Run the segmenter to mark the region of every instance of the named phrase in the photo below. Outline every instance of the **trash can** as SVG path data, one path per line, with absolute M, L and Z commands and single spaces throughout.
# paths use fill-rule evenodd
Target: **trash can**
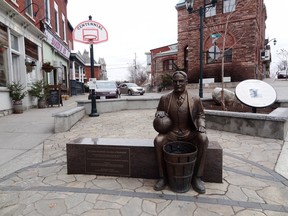
M 194 167 L 197 157 L 197 147 L 191 143 L 182 141 L 173 141 L 175 142 L 170 142 L 163 146 L 164 156 L 164 160 L 166 164 L 167 175 L 168 179 L 169 186 L 172 191 L 182 193 L 186 192 L 190 189 L 191 185 L 192 176 L 193 176 Z

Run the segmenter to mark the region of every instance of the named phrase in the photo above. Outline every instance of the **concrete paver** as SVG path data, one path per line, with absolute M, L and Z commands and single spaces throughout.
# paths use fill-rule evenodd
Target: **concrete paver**
M 11 149 L 1 143 L 0 148 L 3 153 L 15 150 L 15 154 L 6 157 L 7 161 L 0 159 L 0 215 L 85 215 L 117 215 L 121 216 L 148 215 L 202 215 L 273 216 L 277 215 L 288 216 L 288 180 L 274 171 L 275 165 L 286 141 L 242 135 L 221 131 L 207 130 L 209 139 L 218 141 L 223 148 L 223 183 L 205 183 L 207 190 L 206 194 L 200 195 L 191 189 L 186 193 L 174 193 L 167 187 L 162 191 L 154 192 L 153 187 L 156 180 L 92 175 L 67 175 L 66 158 L 66 143 L 79 137 L 134 138 L 152 139 L 157 135 L 152 126 L 155 110 L 124 111 L 112 113 L 104 113 L 97 117 L 90 117 L 86 116 L 67 132 L 54 134 L 51 129 L 53 122 L 52 113 L 75 106 L 74 99 L 70 101 L 64 101 L 64 107 L 57 108 L 37 109 L 26 111 L 22 117 L 24 126 L 32 115 L 36 115 L 48 124 L 42 130 L 43 139 L 33 139 L 42 132 L 35 129 L 29 134 L 29 130 L 22 133 L 24 137 L 30 135 L 30 141 L 24 139 L 22 149 L 18 142 Z M 5 128 L 3 124 L 13 121 L 17 122 L 16 115 L 0 118 L 0 127 Z M 15 133 L 11 126 L 6 128 L 6 132 L 1 130 L 0 135 L 7 144 L 11 142 L 5 133 Z M 21 134 L 20 127 L 17 132 Z M 281 157 L 287 158 L 285 154 Z M 24 119 L 27 115 L 26 123 Z M 33 122 L 30 125 L 32 129 Z

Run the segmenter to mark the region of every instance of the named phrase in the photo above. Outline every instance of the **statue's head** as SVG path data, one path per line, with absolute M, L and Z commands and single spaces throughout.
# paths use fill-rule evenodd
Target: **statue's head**
M 181 93 L 185 91 L 187 83 L 188 83 L 187 74 L 183 71 L 177 71 L 173 73 L 172 78 L 174 90 L 174 92 Z

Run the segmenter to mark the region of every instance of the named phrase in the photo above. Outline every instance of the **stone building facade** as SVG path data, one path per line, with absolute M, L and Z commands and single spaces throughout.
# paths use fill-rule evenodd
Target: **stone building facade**
M 200 61 L 199 57 L 200 49 L 200 35 L 199 31 L 200 21 L 199 8 L 204 6 L 205 1 L 205 11 L 203 19 L 203 56 L 202 60 L 203 66 L 203 78 L 214 78 L 216 82 L 221 82 L 222 72 L 222 56 L 224 47 L 224 77 L 228 77 L 233 83 L 247 79 L 260 79 L 269 76 L 269 60 L 268 62 L 261 58 L 261 52 L 265 47 L 265 21 L 267 17 L 266 10 L 263 0 L 218 0 L 215 6 L 208 3 L 212 1 L 195 0 L 193 7 L 194 13 L 188 13 L 185 0 L 180 0 L 176 6 L 178 13 L 178 42 L 177 65 L 180 68 L 184 68 L 188 74 L 189 81 L 195 83 L 199 82 Z

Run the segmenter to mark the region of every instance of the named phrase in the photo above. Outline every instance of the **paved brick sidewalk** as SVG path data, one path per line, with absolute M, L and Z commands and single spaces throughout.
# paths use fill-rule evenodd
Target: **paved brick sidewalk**
M 276 162 L 283 147 L 284 141 L 242 135 L 212 130 L 208 130 L 209 139 L 218 141 L 223 148 L 224 154 L 223 163 L 223 184 L 206 183 L 207 193 L 202 196 L 191 190 L 183 194 L 174 193 L 167 188 L 160 192 L 153 191 L 155 180 L 89 175 L 67 175 L 66 158 L 66 143 L 78 137 L 135 138 L 152 139 L 157 135 L 152 126 L 155 110 L 124 111 L 112 113 L 103 113 L 99 117 L 93 118 L 86 116 L 69 131 L 64 133 L 53 134 L 53 113 L 76 106 L 75 101 L 87 95 L 74 97 L 64 103 L 64 107 L 50 108 L 42 110 L 34 109 L 25 111 L 23 115 L 13 115 L 0 118 L 0 154 L 0 215 L 47 216 L 60 215 L 85 215 L 130 216 L 139 215 L 143 216 L 150 215 L 187 215 L 212 216 L 216 215 L 259 216 L 288 216 L 288 184 L 287 180 L 274 171 Z M 268 79 L 267 81 L 275 88 L 278 94 L 278 99 L 287 100 L 288 81 Z M 204 88 L 204 97 L 211 96 L 212 89 Z M 283 161 L 287 160 L 287 153 L 280 156 Z M 190 89 L 197 95 L 198 89 Z M 153 97 L 160 97 L 156 93 Z
M 207 193 L 202 196 L 191 190 L 186 193 L 178 194 L 170 191 L 168 187 L 160 193 L 153 190 L 154 180 L 88 175 L 67 175 L 66 164 L 66 153 L 65 148 L 67 142 L 79 137 L 134 138 L 153 138 L 157 135 L 152 126 L 155 110 L 141 110 L 133 111 L 129 110 L 115 113 L 104 113 L 95 118 L 85 117 L 68 132 L 51 135 L 43 144 L 37 147 L 44 150 L 37 153 L 36 149 L 32 149 L 21 156 L 17 161 L 21 163 L 27 156 L 37 158 L 38 162 L 29 165 L 2 177 L 0 181 L 0 215 L 85 215 L 129 216 L 140 215 L 198 215 L 202 216 L 213 215 L 242 215 L 248 216 L 252 215 L 261 216 L 288 215 L 288 181 L 273 170 L 283 144 L 281 140 L 267 139 L 224 132 L 208 130 L 209 139 L 218 141 L 224 149 L 224 178 L 222 184 L 212 183 L 206 183 Z

